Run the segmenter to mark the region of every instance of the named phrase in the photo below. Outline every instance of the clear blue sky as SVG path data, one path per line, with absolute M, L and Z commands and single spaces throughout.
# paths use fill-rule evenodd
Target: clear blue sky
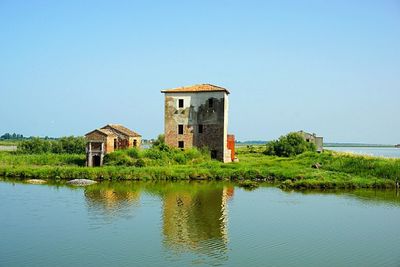
M 229 130 L 240 140 L 269 140 L 291 131 L 302 129 L 320 134 L 329 142 L 400 143 L 400 0 L 365 1 L 353 1 L 220 1 L 34 1 L 0 0 L 0 133 L 15 132 L 27 135 L 51 136 L 80 135 L 108 123 L 121 123 L 141 133 L 144 138 L 153 138 L 163 131 L 163 89 L 200 83 L 211 83 L 231 89 Z

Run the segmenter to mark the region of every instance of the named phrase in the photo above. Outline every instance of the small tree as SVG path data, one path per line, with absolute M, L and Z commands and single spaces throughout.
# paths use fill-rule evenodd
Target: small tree
M 62 149 L 62 153 L 74 154 L 78 154 L 85 153 L 85 151 L 86 141 L 84 137 L 79 137 L 70 136 L 66 137 L 62 137 L 56 141 L 61 144 Z M 58 153 L 56 152 L 54 151 L 54 153 Z
M 153 146 L 159 146 L 163 144 L 165 144 L 165 135 L 163 134 L 159 134 L 161 135 L 158 135 L 157 139 L 153 142 Z
M 316 147 L 315 144 L 307 142 L 304 139 L 299 133 L 290 133 L 285 136 L 281 136 L 278 140 L 271 141 L 266 145 L 266 149 L 263 154 L 269 155 L 273 155 L 287 157 L 294 156 L 302 153 L 308 151 L 316 151 Z
M 171 149 L 167 146 L 169 145 L 166 145 L 165 140 L 165 136 L 164 134 L 160 134 L 154 142 L 152 147 L 160 150 L 161 151 L 168 151 Z
M 20 142 L 17 149 L 22 153 L 35 154 L 47 153 L 51 152 L 51 143 L 48 141 L 46 141 L 37 137 L 34 137 L 34 138 Z

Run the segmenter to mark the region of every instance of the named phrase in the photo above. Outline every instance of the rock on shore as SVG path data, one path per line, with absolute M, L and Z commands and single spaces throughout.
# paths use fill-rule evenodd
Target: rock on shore
M 85 179 L 73 179 L 75 180 L 71 180 L 67 182 L 69 184 L 79 186 L 86 186 L 91 185 L 97 183 L 96 181 Z

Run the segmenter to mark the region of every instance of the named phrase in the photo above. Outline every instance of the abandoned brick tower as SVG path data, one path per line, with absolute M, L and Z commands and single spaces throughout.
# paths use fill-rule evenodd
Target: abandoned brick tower
M 231 162 L 234 158 L 234 137 L 227 134 L 228 122 L 228 99 L 229 91 L 224 88 L 209 84 L 202 84 L 160 91 L 165 94 L 165 143 L 170 146 L 184 149 L 194 147 L 207 147 L 211 153 L 211 157 L 226 162 Z

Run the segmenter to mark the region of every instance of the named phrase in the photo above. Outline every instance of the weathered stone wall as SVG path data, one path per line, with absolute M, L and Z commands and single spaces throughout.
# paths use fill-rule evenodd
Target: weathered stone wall
M 184 141 L 185 148 L 189 148 L 193 146 L 200 147 L 208 147 L 210 151 L 215 150 L 217 159 L 225 161 L 225 152 L 227 145 L 226 141 L 227 127 L 227 96 L 225 92 L 198 92 L 194 93 L 165 93 L 165 143 L 172 147 L 178 147 L 178 141 Z M 183 125 L 183 134 L 178 134 L 178 125 Z M 184 99 L 184 106 L 179 109 L 179 99 Z M 199 133 L 200 124 L 203 128 L 203 132 Z M 212 100 L 212 106 L 210 103 Z
M 315 142 L 317 149 L 318 152 L 322 152 L 323 150 L 323 137 L 315 137 Z
M 107 129 L 113 132 L 117 137 L 117 149 L 125 149 L 134 147 L 134 140 L 136 140 L 136 147 L 140 148 L 141 142 L 141 137 L 130 137 L 127 135 L 122 133 L 107 125 L 104 129 Z M 113 138 L 107 142 L 107 152 L 113 152 L 114 150 L 114 138 Z
M 141 137 L 130 137 L 129 140 L 129 147 L 131 148 L 133 147 L 140 148 L 141 144 Z M 135 144 L 135 140 L 136 142 L 136 147 Z
M 318 137 L 314 134 L 312 134 L 302 131 L 297 132 L 302 135 L 305 141 L 313 143 L 316 145 L 316 148 L 318 152 L 322 152 L 323 150 L 323 137 Z
M 108 137 L 106 138 L 105 149 L 106 153 L 109 153 L 114 152 L 114 137 Z

